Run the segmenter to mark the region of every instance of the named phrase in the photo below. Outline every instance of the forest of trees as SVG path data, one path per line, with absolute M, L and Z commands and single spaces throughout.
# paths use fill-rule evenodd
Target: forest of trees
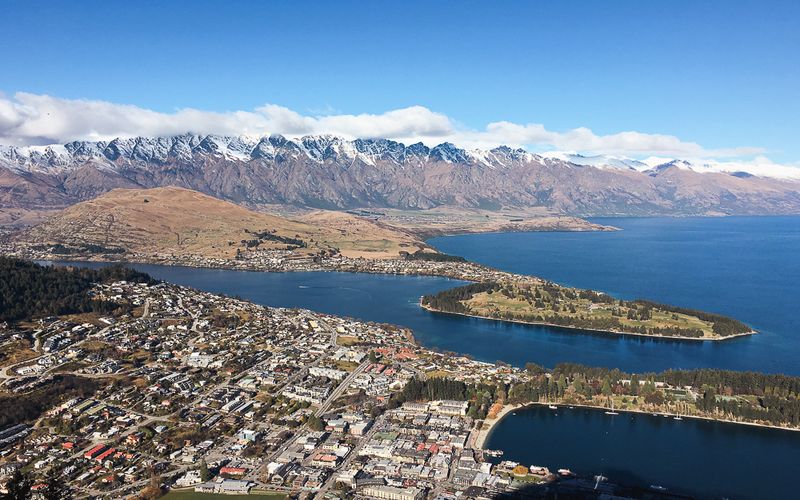
M 721 336 L 727 336 L 750 332 L 752 329 L 745 324 L 735 319 L 717 314 L 691 309 L 668 305 L 653 302 L 640 299 L 633 301 L 636 304 L 680 314 L 684 314 L 697 317 L 702 320 L 713 324 L 713 332 Z
M 492 403 L 499 399 L 505 399 L 505 386 L 494 386 L 487 384 L 467 384 L 463 382 L 450 379 L 438 377 L 424 380 L 414 378 L 398 393 L 394 394 L 390 402 L 390 407 L 397 407 L 406 402 L 442 400 L 449 400 L 470 401 L 468 415 L 474 418 L 485 418 Z
M 125 248 L 117 247 L 107 247 L 100 245 L 90 243 L 72 246 L 66 246 L 60 243 L 50 245 L 35 245 L 31 248 L 41 251 L 47 251 L 56 255 L 74 255 L 90 253 L 93 254 L 121 254 L 126 252 Z
M 467 400 L 468 387 L 466 383 L 445 378 L 434 378 L 426 380 L 420 380 L 415 378 L 410 381 L 396 397 L 401 402 L 411 401 L 450 400 Z
M 599 368 L 570 363 L 556 365 L 551 378 L 557 380 L 563 378 L 574 387 L 577 381 L 583 382 L 584 395 L 601 394 L 604 386 L 610 387 L 613 393 L 634 396 L 646 396 L 643 391 L 653 394 L 655 403 L 662 395 L 654 390 L 653 382 L 660 381 L 675 387 L 690 386 L 701 390 L 702 396 L 696 403 L 697 408 L 709 413 L 716 413 L 729 417 L 780 424 L 800 425 L 800 377 L 752 372 L 741 372 L 717 369 L 671 370 L 660 373 L 628 374 L 616 369 Z M 620 380 L 631 380 L 630 384 L 623 385 Z
M 426 401 L 444 399 L 470 401 L 469 415 L 475 418 L 484 418 L 491 404 L 497 401 L 515 404 L 583 398 L 587 401 L 596 396 L 622 395 L 658 407 L 674 401 L 670 391 L 658 387 L 656 382 L 664 382 L 675 388 L 690 386 L 698 389 L 699 397 L 694 403 L 697 410 L 708 416 L 727 419 L 765 422 L 775 425 L 800 426 L 800 377 L 709 369 L 687 370 L 671 370 L 660 373 L 628 374 L 617 369 L 590 367 L 573 363 L 561 363 L 549 372 L 535 365 L 525 367 L 532 379 L 512 385 L 469 384 L 446 378 L 412 379 L 402 391 L 393 396 L 389 407 L 396 407 L 407 401 Z
M 44 266 L 28 261 L 6 257 L 0 257 L 0 321 L 16 321 L 48 316 L 89 312 L 108 313 L 118 308 L 119 304 L 112 302 L 95 300 L 87 293 L 95 283 L 121 280 L 150 283 L 154 281 L 149 275 L 118 265 L 96 269 Z
M 474 283 L 442 291 L 434 295 L 426 295 L 422 297 L 421 301 L 423 305 L 445 312 L 464 313 L 470 312 L 461 302 L 470 299 L 474 294 L 498 290 L 499 284 L 492 282 L 482 282 L 480 283 Z
M 36 420 L 46 411 L 62 400 L 72 397 L 88 397 L 94 394 L 98 387 L 98 383 L 92 379 L 65 374 L 56 375 L 42 386 L 29 393 L 21 395 L 17 394 L 0 397 L 0 429 L 12 425 Z
M 288 245 L 288 246 L 296 248 L 304 248 L 308 245 L 306 242 L 298 237 L 287 237 L 274 234 L 274 231 L 266 230 L 264 231 L 252 233 L 255 239 L 247 240 L 242 240 L 241 243 L 245 244 L 247 248 L 257 247 L 262 241 L 271 241 Z M 244 232 L 250 233 L 249 229 Z
M 410 253 L 405 256 L 405 260 L 419 260 L 441 262 L 467 262 L 464 257 L 434 252 L 427 252 L 420 249 L 414 253 Z

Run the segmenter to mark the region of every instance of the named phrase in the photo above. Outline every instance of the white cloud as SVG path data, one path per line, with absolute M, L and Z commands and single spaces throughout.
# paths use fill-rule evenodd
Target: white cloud
M 212 112 L 188 108 L 167 114 L 139 107 L 94 100 L 70 99 L 20 92 L 11 97 L 0 96 L 0 143 L 18 145 L 65 143 L 74 140 L 109 140 L 118 137 L 174 135 L 189 132 L 225 135 L 244 135 L 257 136 L 278 133 L 292 137 L 309 134 L 331 134 L 349 138 L 387 138 L 409 143 L 420 141 L 431 146 L 447 141 L 468 148 L 489 148 L 501 145 L 524 147 L 539 151 L 553 150 L 638 157 L 661 156 L 702 159 L 739 159 L 761 153 L 762 149 L 746 147 L 710 150 L 696 143 L 684 141 L 674 136 L 627 131 L 606 135 L 597 135 L 588 128 L 580 127 L 562 132 L 552 131 L 538 123 L 521 124 L 504 121 L 491 122 L 482 130 L 465 128 L 449 117 L 420 106 L 413 106 L 377 114 L 360 114 L 304 115 L 282 106 L 267 104 L 250 111 Z M 768 168 L 771 162 L 763 159 L 757 162 L 759 169 Z
M 75 140 L 109 140 L 118 137 L 174 135 L 189 132 L 226 135 L 265 135 L 277 133 L 289 136 L 326 133 L 350 138 L 363 137 L 383 137 L 401 140 L 418 139 L 438 143 L 454 135 L 455 129 L 449 117 L 420 106 L 414 106 L 378 114 L 305 116 L 287 108 L 272 104 L 268 104 L 251 111 L 211 112 L 188 108 L 171 113 L 162 113 L 130 105 L 123 105 L 103 101 L 62 99 L 56 97 L 19 92 L 12 98 L 0 97 L 0 143 L 20 145 L 63 143 Z

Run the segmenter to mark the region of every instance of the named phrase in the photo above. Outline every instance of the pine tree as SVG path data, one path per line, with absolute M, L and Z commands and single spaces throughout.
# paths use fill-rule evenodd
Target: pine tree
M 44 488 L 40 492 L 44 500 L 67 500 L 73 498 L 73 494 L 70 487 L 68 485 L 54 470 L 51 470 L 47 477 Z
M 322 419 L 316 415 L 312 415 L 307 419 L 307 424 L 310 429 L 314 431 L 320 431 L 324 429 L 325 425 Z
M 635 396 L 638 395 L 639 391 L 640 381 L 639 377 L 637 375 L 633 375 L 631 378 L 630 390 L 630 394 Z
M 206 462 L 205 460 L 202 460 L 199 467 L 199 471 L 200 479 L 204 482 L 208 481 L 211 477 L 211 475 Z
M 31 498 L 31 489 L 33 485 L 33 481 L 29 475 L 23 473 L 18 469 L 7 483 L 6 486 L 7 493 L 1 496 L 2 499 L 15 500 L 26 500 Z
M 612 394 L 612 390 L 609 378 L 606 375 L 603 380 L 601 390 L 602 394 L 606 396 L 610 396 Z

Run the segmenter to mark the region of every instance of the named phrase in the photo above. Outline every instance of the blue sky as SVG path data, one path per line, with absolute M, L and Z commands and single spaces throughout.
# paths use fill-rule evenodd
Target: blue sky
M 458 128 L 483 130 L 488 123 L 542 124 L 548 131 L 563 132 L 585 126 L 599 136 L 627 131 L 670 135 L 712 150 L 753 146 L 774 161 L 800 161 L 796 121 L 800 111 L 800 2 L 617 1 L 487 2 L 50 2 L 0 2 L 0 61 L 0 89 L 11 102 L 17 92 L 132 105 L 168 114 L 184 108 L 223 112 L 255 109 L 270 102 L 303 115 L 376 114 L 417 105 L 447 116 Z

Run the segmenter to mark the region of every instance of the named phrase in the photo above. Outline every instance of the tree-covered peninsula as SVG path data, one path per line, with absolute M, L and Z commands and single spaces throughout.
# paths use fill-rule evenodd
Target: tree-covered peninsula
M 430 311 L 458 314 L 501 320 L 535 324 L 545 324 L 569 328 L 615 333 L 701 340 L 717 340 L 754 333 L 750 327 L 740 321 L 720 315 L 638 299 L 628 301 L 614 298 L 601 292 L 565 287 L 548 282 L 531 279 L 527 281 L 502 283 L 496 282 L 475 283 L 443 291 L 435 295 L 422 296 L 421 305 Z

